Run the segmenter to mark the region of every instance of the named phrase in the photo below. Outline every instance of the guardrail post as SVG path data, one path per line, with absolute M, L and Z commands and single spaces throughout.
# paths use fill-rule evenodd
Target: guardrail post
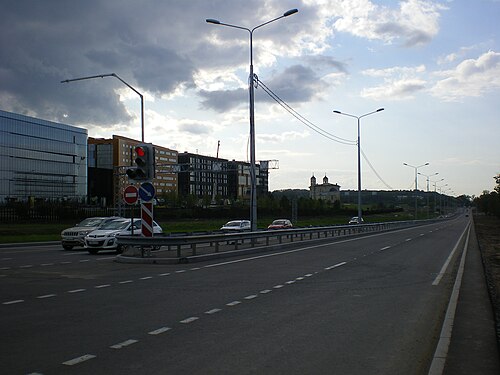
M 215 243 L 215 251 L 216 253 L 219 252 L 219 243 L 217 240 Z
M 181 245 L 177 245 L 177 257 L 180 258 L 181 256 Z
M 194 256 L 196 256 L 196 243 L 192 243 L 194 244 L 191 244 L 192 254 Z

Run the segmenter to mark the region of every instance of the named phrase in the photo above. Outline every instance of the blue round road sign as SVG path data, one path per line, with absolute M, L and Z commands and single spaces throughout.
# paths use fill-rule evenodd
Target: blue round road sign
M 148 202 L 152 200 L 155 196 L 155 189 L 152 183 L 148 182 L 143 182 L 145 183 L 142 183 L 139 189 L 139 193 L 140 199 L 144 202 Z

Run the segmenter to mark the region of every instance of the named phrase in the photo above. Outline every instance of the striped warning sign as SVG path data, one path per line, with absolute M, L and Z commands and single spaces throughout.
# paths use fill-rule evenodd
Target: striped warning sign
M 153 237 L 153 203 L 151 202 L 141 202 L 141 235 L 144 237 Z

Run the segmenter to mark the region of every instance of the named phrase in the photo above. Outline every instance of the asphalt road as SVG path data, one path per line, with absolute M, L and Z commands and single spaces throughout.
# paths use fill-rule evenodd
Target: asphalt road
M 115 263 L 113 253 L 101 253 L 93 256 L 84 251 L 63 251 L 59 246 L 0 248 L 0 330 L 2 334 L 0 356 L 1 372 L 7 374 L 427 374 L 438 340 L 455 277 L 469 219 L 462 217 L 455 220 L 413 228 L 322 243 L 302 243 L 274 252 L 189 265 L 144 265 Z

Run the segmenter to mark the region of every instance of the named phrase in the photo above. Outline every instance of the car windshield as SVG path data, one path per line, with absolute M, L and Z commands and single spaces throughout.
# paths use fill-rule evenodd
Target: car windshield
M 102 218 L 87 218 L 78 224 L 78 227 L 97 227 L 105 220 Z
M 238 227 L 240 226 L 240 222 L 238 221 L 232 221 L 227 223 L 223 226 L 230 227 Z
M 272 225 L 284 225 L 286 224 L 285 220 L 274 220 L 272 223 Z
M 119 230 L 124 229 L 129 225 L 130 221 L 131 220 L 125 220 L 127 221 L 121 220 L 114 220 L 116 221 L 111 221 L 103 225 L 100 229 L 103 230 Z

